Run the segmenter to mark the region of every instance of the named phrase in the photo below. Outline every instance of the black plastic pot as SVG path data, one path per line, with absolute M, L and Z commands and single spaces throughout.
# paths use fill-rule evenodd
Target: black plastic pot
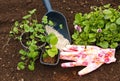
M 27 45 L 26 47 L 26 42 L 24 42 L 22 41 L 25 40 L 30 40 L 29 37 L 30 33 L 22 33 L 21 36 L 22 39 L 24 39 L 22 40 L 20 40 L 21 45 L 26 49 L 28 49 Z M 46 45 L 45 41 L 43 44 L 39 45 L 38 44 L 38 49 L 39 49 L 45 46 Z
M 44 50 L 42 50 L 42 52 L 40 56 L 40 63 L 44 65 L 55 66 L 59 63 L 60 53 L 59 55 L 59 51 L 58 49 L 58 54 L 54 57 L 53 57 L 55 61 L 54 63 L 46 62 L 45 63 L 43 59 L 47 59 L 45 58 L 43 58 L 43 54 Z M 51 58 L 50 56 L 49 58 Z

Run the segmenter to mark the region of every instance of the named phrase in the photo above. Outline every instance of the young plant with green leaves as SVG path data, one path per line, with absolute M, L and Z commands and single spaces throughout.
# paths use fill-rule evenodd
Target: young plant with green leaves
M 49 57 L 48 56 L 52 58 L 52 57 L 56 57 L 54 56 L 58 54 L 58 50 L 56 46 L 56 45 L 58 41 L 58 39 L 54 33 L 50 33 L 46 38 L 46 41 L 48 45 L 46 45 L 44 49 L 45 51 L 43 53 L 43 58 Z
M 50 51 L 51 53 L 51 50 L 56 51 L 54 50 L 58 48 L 55 47 L 56 41 L 51 40 L 52 39 L 53 39 L 57 40 L 53 37 L 55 36 L 54 34 L 48 35 L 46 33 L 45 29 L 45 25 L 48 25 L 53 26 L 54 24 L 53 22 L 47 19 L 47 16 L 45 16 L 42 18 L 42 22 L 40 23 L 39 23 L 35 14 L 36 10 L 37 9 L 32 9 L 34 10 L 29 11 L 27 15 L 23 16 L 22 21 L 18 22 L 20 21 L 16 21 L 11 31 L 10 32 L 10 36 L 14 38 L 14 39 L 18 39 L 21 43 L 22 44 L 26 45 L 24 46 L 25 48 L 20 50 L 19 52 L 21 55 L 21 62 L 18 63 L 18 69 L 22 70 L 25 69 L 26 66 L 28 66 L 28 69 L 32 71 L 33 70 L 35 69 L 35 62 L 39 56 L 40 48 L 44 47 L 47 42 L 49 46 L 51 44 L 52 47 L 47 51 Z M 51 41 L 49 42 L 48 42 L 48 37 L 50 40 Z M 26 40 L 25 41 L 25 42 L 22 41 Z M 57 50 L 56 53 L 57 55 Z M 24 36 L 25 34 L 25 38 Z
M 117 47 L 119 42 L 120 42 L 120 6 L 118 6 L 118 9 L 113 8 L 109 5 L 111 4 L 108 4 L 100 7 L 98 7 L 94 6 L 90 8 L 94 10 L 88 13 L 83 14 L 81 13 L 77 13 L 75 16 L 75 22 L 74 20 L 75 29 L 73 34 L 72 37 L 74 44 L 85 45 L 95 45 L 99 46 L 103 48 L 115 48 Z

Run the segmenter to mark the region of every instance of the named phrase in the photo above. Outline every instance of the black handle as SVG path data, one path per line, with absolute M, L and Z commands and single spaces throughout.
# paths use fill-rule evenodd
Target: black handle
M 48 12 L 52 11 L 53 10 L 51 6 L 50 0 L 43 0 L 43 2 Z

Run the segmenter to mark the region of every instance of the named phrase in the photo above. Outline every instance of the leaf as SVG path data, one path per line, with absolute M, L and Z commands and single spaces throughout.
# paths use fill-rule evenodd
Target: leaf
M 28 55 L 29 58 L 36 58 L 38 56 L 38 52 L 36 51 L 31 51 Z
M 53 57 L 58 53 L 58 49 L 54 47 L 51 49 L 47 50 L 47 54 L 51 57 Z
M 104 4 L 104 8 L 109 8 L 110 6 L 110 4 L 106 4 L 105 6 Z
M 103 13 L 106 15 L 111 15 L 112 13 L 112 11 L 108 9 L 104 9 L 106 10 L 103 10 Z
M 104 26 L 104 21 L 102 20 L 98 20 L 98 27 L 103 28 Z
M 79 13 L 75 15 L 75 17 L 74 26 L 76 24 L 80 24 L 80 21 L 82 21 L 82 13 Z
M 31 17 L 31 15 L 29 14 L 25 16 L 23 16 L 23 19 L 27 19 Z
M 44 58 L 45 58 L 49 55 L 46 53 L 45 53 L 41 56 Z
M 90 33 L 89 36 L 89 38 L 95 38 L 96 36 L 96 34 L 92 33 Z
M 14 27 L 13 30 L 14 33 L 18 34 L 18 28 Z
M 110 19 L 113 15 L 112 11 L 109 9 L 105 9 L 104 11 L 103 9 L 104 16 L 105 14 L 104 18 L 106 19 Z
M 110 47 L 112 48 L 116 48 L 118 45 L 119 44 L 115 42 L 111 44 Z
M 116 24 L 120 25 L 120 17 L 116 20 Z
M 29 31 L 28 29 L 29 32 L 34 32 L 34 31 L 33 27 L 29 27 Z
M 32 9 L 34 10 L 28 11 L 31 15 L 35 13 L 36 11 L 36 9 Z
M 111 23 L 107 22 L 109 23 L 106 23 L 105 28 L 106 30 L 110 29 Z
M 47 20 L 48 17 L 47 16 L 43 16 L 42 21 L 43 24 L 47 24 L 48 22 L 48 18 Z
M 87 40 L 89 41 L 87 42 L 92 43 L 96 41 L 96 39 L 95 38 L 91 38 Z
M 17 66 L 18 69 L 21 70 L 25 69 L 25 63 L 23 62 L 19 62 Z
M 109 44 L 107 41 L 102 41 L 104 42 L 97 43 L 97 45 L 103 48 L 108 48 Z
M 26 50 L 25 52 L 22 48 L 19 52 L 21 55 L 26 56 L 27 52 L 26 54 Z
M 74 34 L 72 34 L 72 39 L 76 40 L 78 38 L 79 34 L 78 32 L 74 32 Z
M 110 26 L 110 30 L 113 31 L 115 31 L 117 29 L 117 25 L 114 23 L 113 22 Z
M 16 28 L 19 24 L 19 22 L 17 20 L 15 23 Z
M 56 45 L 58 41 L 58 39 L 54 33 L 50 33 L 52 34 L 49 34 L 49 43 L 52 45 Z
M 43 29 L 39 29 L 40 34 L 41 33 L 44 33 L 46 31 Z
M 120 5 L 119 4 L 118 9 L 120 9 Z
M 87 25 L 84 29 L 84 32 L 87 32 L 85 33 L 89 32 L 89 27 Z
M 41 24 L 36 24 L 36 27 L 40 29 L 42 29 L 43 25 Z
M 106 15 L 105 14 L 104 19 L 111 19 L 112 17 L 112 15 L 110 14 Z
M 32 63 L 28 65 L 28 69 L 32 71 L 35 69 L 34 62 L 30 62 Z
M 29 32 L 29 28 L 30 28 L 28 24 L 24 24 L 24 28 L 25 32 Z
M 25 56 L 21 56 L 21 60 L 25 60 L 26 59 Z
M 115 22 L 116 18 L 115 16 L 112 16 L 110 19 L 111 22 Z
M 61 24 L 59 25 L 60 29 L 63 29 L 63 24 Z
M 48 24 L 51 26 L 54 26 L 54 24 L 50 19 Z

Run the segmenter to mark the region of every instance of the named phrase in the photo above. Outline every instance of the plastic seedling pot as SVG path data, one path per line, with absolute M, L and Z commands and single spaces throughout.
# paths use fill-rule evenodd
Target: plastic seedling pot
M 28 37 L 30 37 L 30 33 L 22 33 L 21 36 L 22 40 L 20 40 L 21 45 L 26 49 L 28 49 L 28 46 L 26 44 L 27 41 L 32 40 Z M 40 49 L 46 45 L 46 43 L 40 42 L 37 44 L 38 48 L 39 49 Z
M 59 63 L 59 59 L 60 55 L 58 54 L 54 57 L 52 57 L 52 58 L 48 56 L 44 58 L 42 53 L 40 56 L 40 63 L 44 65 L 55 66 Z M 43 52 L 41 53 L 45 52 L 42 48 L 42 50 Z M 59 50 L 58 51 L 59 53 Z

